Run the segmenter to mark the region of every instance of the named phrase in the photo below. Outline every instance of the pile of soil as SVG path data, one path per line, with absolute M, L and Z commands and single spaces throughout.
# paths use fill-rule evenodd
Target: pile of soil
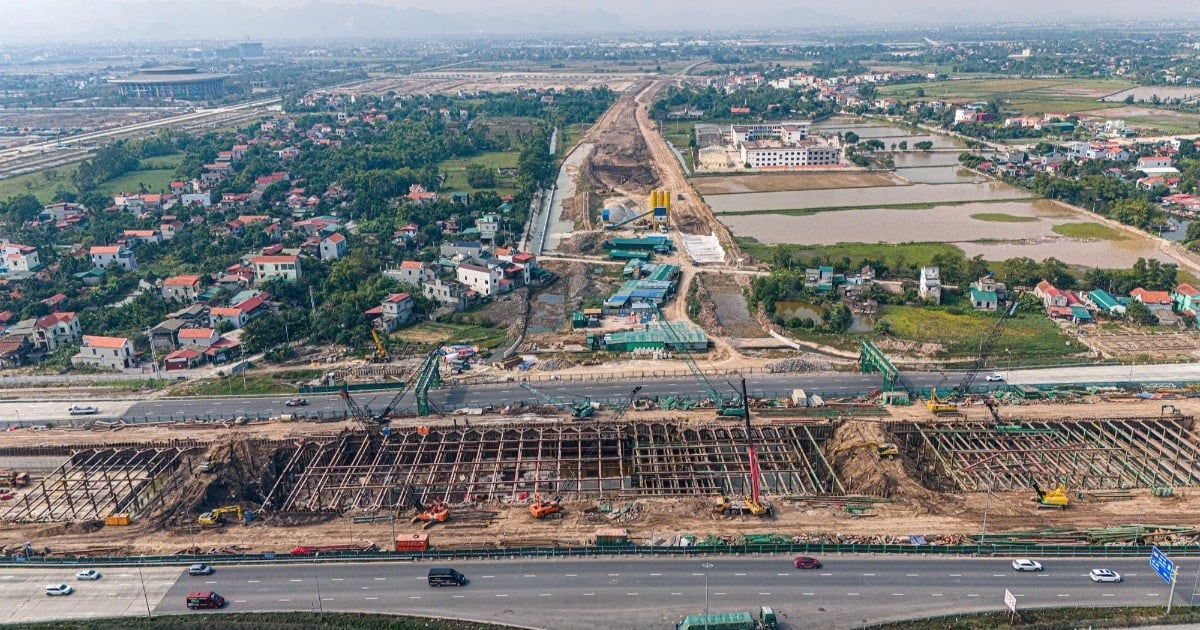
M 849 449 L 832 456 L 841 447 L 864 443 L 879 445 L 890 442 L 880 423 L 867 421 L 847 421 L 838 427 L 833 437 L 826 445 L 827 452 L 836 473 L 849 494 L 858 494 L 903 501 L 919 513 L 928 514 L 940 512 L 945 502 L 944 497 L 920 485 L 905 469 L 903 455 L 882 460 L 874 446 Z

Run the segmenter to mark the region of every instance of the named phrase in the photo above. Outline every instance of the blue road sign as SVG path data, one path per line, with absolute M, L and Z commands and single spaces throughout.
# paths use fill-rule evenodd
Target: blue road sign
M 1173 562 L 1154 545 L 1149 560 L 1150 567 L 1169 585 L 1173 582 L 1175 566 Z

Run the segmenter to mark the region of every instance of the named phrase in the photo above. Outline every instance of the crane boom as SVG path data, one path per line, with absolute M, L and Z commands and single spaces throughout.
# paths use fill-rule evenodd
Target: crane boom
M 686 363 L 717 408 L 718 415 L 725 416 L 735 416 L 742 415 L 742 403 L 735 398 L 727 401 L 720 393 L 700 367 L 684 342 L 680 339 L 671 322 L 667 320 L 661 310 L 656 308 L 655 312 L 657 320 L 662 323 L 664 328 L 678 350 L 682 352 Z
M 751 426 L 749 404 L 746 389 L 746 383 L 744 375 L 741 379 L 741 390 L 747 440 L 747 453 L 749 460 L 749 467 L 751 478 L 751 498 L 754 505 L 761 505 L 760 471 Z
M 1015 315 L 1020 303 L 1020 296 L 1017 296 L 1009 307 L 1001 315 L 981 344 L 980 351 L 975 360 L 972 367 L 964 377 L 954 392 L 960 397 L 966 396 L 970 392 L 970 388 L 974 381 L 985 366 L 993 351 L 1000 337 L 1004 324 Z

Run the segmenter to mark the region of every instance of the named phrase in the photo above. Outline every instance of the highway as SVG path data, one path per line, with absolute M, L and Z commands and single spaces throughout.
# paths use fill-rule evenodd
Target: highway
M 183 613 L 187 592 L 212 589 L 230 600 L 226 611 L 326 610 L 441 615 L 556 629 L 671 628 L 683 615 L 703 611 L 705 588 L 704 562 L 711 562 L 707 587 L 711 612 L 752 610 L 767 604 L 784 615 L 784 628 L 852 628 L 865 623 L 970 611 L 1001 610 L 1006 588 L 1015 595 L 1019 608 L 1070 606 L 1165 605 L 1170 588 L 1150 570 L 1146 559 L 1041 559 L 1047 570 L 1041 573 L 1014 573 L 1009 558 L 923 558 L 840 556 L 820 558 L 826 566 L 818 570 L 794 570 L 789 556 L 743 558 L 718 556 L 703 558 L 440 562 L 435 566 L 454 566 L 471 580 L 465 588 L 430 588 L 424 580 L 429 563 L 311 564 L 276 566 L 219 567 L 213 576 L 189 577 L 183 571 L 161 598 L 157 592 L 150 602 L 156 613 Z M 53 614 L 53 609 L 36 610 L 21 603 L 26 596 L 60 606 L 105 583 L 74 583 L 80 592 L 70 598 L 46 598 L 40 587 L 76 570 L 0 569 L 0 588 L 6 600 L 33 616 Z M 112 592 L 109 607 L 135 615 L 143 596 L 138 588 Z M 1123 573 L 1124 584 L 1095 584 L 1086 575 L 1099 566 Z M 1181 577 L 1174 603 L 1186 605 L 1192 597 L 1192 580 Z M 1192 577 L 1198 562 L 1185 558 L 1180 567 L 1180 576 Z M 130 575 L 129 569 L 113 569 L 106 573 Z
M 304 395 L 310 405 L 299 410 L 283 405 L 292 395 L 255 397 L 169 398 L 147 400 L 88 400 L 48 402 L 0 401 L 0 422 L 65 419 L 70 404 L 90 404 L 99 408 L 98 419 L 134 418 L 270 416 L 285 413 L 331 414 L 344 412 L 344 405 L 337 395 Z M 702 385 L 693 377 L 651 378 L 640 373 L 633 372 L 601 379 L 564 375 L 561 380 L 530 382 L 539 392 L 561 399 L 581 401 L 586 398 L 606 402 L 625 401 L 635 384 L 643 387 L 638 396 L 653 398 L 680 395 L 696 398 L 707 395 Z M 1062 384 L 1098 384 L 1133 381 L 1146 383 L 1200 381 L 1200 364 L 1167 364 L 1163 365 L 1111 365 L 1001 371 L 1010 385 Z M 812 394 L 831 395 L 861 393 L 880 386 L 880 375 L 843 372 L 825 373 L 752 374 L 747 376 L 751 395 L 765 393 L 785 395 L 798 388 Z M 435 406 L 448 411 L 465 407 L 503 406 L 520 402 L 538 404 L 540 399 L 514 382 L 450 385 L 430 392 L 430 398 Z M 954 387 L 962 377 L 961 373 L 913 372 L 904 374 L 905 381 L 914 388 Z M 377 391 L 356 393 L 356 401 L 381 411 L 395 392 Z M 733 395 L 734 376 L 714 376 L 709 378 L 720 391 Z M 1004 383 L 987 383 L 982 374 L 974 385 L 998 387 Z M 408 396 L 400 404 L 401 409 L 413 407 L 412 397 Z M 521 373 L 513 373 L 512 378 L 521 379 Z

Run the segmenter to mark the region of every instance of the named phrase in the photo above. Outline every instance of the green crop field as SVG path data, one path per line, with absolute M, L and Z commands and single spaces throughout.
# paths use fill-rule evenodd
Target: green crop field
M 1085 223 L 1068 223 L 1052 226 L 1052 231 L 1058 234 L 1072 238 L 1110 240 L 1124 240 L 1129 238 L 1117 230 L 1099 223 L 1083 222 Z
M 1002 213 L 976 213 L 969 216 L 973 219 L 988 222 L 1014 223 L 1037 222 L 1039 219 L 1035 217 L 1021 216 Z
M 970 357 L 978 353 L 980 340 L 992 329 L 998 318 L 997 314 L 947 308 L 940 309 L 908 306 L 888 306 L 883 312 L 884 319 L 890 323 L 894 336 L 903 340 L 921 343 L 941 343 L 944 348 L 943 355 L 947 357 Z M 1007 324 L 995 355 L 996 361 L 1019 360 L 1029 361 L 1055 359 L 1073 355 L 1085 349 L 1062 333 L 1057 325 L 1040 312 L 1019 315 Z
M 115 194 L 123 192 L 136 193 L 144 186 L 146 191 L 152 193 L 169 192 L 169 185 L 174 179 L 175 168 L 167 168 L 163 169 L 143 169 L 130 172 L 100 184 L 98 188 L 104 191 Z
M 447 176 L 442 188 L 443 192 L 477 192 L 477 190 L 491 190 L 502 196 L 508 194 L 515 194 L 517 189 L 503 186 L 506 182 L 497 176 L 497 187 L 489 189 L 475 189 L 468 185 L 467 178 L 467 165 L 473 163 L 481 165 L 489 169 L 506 168 L 516 168 L 519 155 L 516 151 L 498 151 L 485 153 L 469 158 L 457 158 L 439 163 L 439 170 Z
M 937 242 L 908 243 L 898 244 L 841 243 L 834 245 L 797 245 L 791 244 L 765 245 L 750 237 L 736 237 L 738 244 L 747 253 L 759 260 L 767 261 L 771 260 L 773 248 L 779 247 L 788 250 L 793 259 L 806 259 L 816 257 L 822 257 L 833 260 L 850 259 L 852 268 L 866 260 L 884 260 L 891 268 L 903 267 L 914 261 L 928 261 L 940 253 L 963 253 L 960 249 L 953 245 Z
M 67 165 L 36 173 L 28 174 L 0 181 L 0 199 L 6 199 L 25 193 L 34 194 L 42 203 L 49 203 L 57 189 L 61 187 L 72 192 L 76 191 L 70 180 L 78 167 L 74 165 Z

